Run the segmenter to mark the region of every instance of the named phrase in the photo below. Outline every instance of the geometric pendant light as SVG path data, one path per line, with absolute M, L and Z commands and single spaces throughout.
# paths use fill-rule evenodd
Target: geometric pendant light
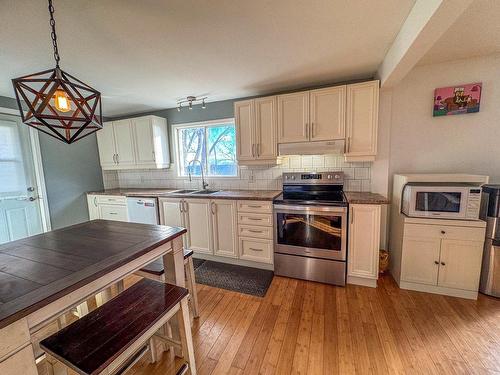
M 57 45 L 57 38 L 55 30 L 55 21 L 53 17 L 54 10 L 52 0 L 48 0 L 50 17 L 51 37 L 54 50 L 54 58 L 56 62 L 56 68 L 12 79 L 17 102 L 23 122 L 27 125 L 56 138 L 70 144 L 102 128 L 102 118 L 101 95 L 98 91 L 69 74 L 60 69 L 59 64 L 60 58 Z M 25 109 L 21 101 L 24 101 Z

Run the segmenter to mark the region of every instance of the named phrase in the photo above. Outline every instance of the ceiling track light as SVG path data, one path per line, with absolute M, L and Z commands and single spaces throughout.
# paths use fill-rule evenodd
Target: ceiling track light
M 191 110 L 193 109 L 193 105 L 201 104 L 201 109 L 206 109 L 206 102 L 207 96 L 203 97 L 189 96 L 184 99 L 178 100 L 177 103 L 177 111 L 179 112 L 182 110 L 183 104 L 187 104 L 188 109 Z

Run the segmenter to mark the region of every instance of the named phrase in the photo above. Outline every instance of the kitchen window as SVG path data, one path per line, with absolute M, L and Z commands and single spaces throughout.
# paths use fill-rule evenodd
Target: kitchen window
M 238 171 L 236 157 L 236 137 L 234 119 L 224 119 L 218 120 L 180 125 L 174 126 L 174 138 L 176 143 L 178 166 L 178 175 L 184 177 L 190 174 L 193 176 L 201 176 L 201 167 L 206 176 L 211 177 L 237 177 Z

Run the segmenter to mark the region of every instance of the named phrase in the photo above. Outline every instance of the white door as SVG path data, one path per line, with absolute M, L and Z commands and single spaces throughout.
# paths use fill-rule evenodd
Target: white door
M 112 122 L 105 122 L 102 130 L 96 132 L 98 145 L 99 154 L 101 166 L 104 169 L 116 169 L 117 165 L 116 156 L 116 151 L 114 133 L 113 126 Z
M 329 88 L 319 89 L 310 91 L 310 119 L 311 123 L 310 138 L 311 141 L 321 141 L 341 139 L 345 139 L 345 113 L 346 85 Z
M 255 120 L 256 146 L 257 159 L 275 159 L 277 156 L 277 142 L 276 138 L 277 120 L 276 97 L 268 97 L 255 99 Z
M 439 262 L 441 240 L 438 238 L 411 236 L 405 236 L 403 240 L 403 249 L 402 262 L 401 281 L 432 285 L 437 285 L 438 278 Z
M 211 218 L 210 201 L 206 199 L 185 199 L 185 211 L 186 228 L 188 231 L 186 235 L 187 248 L 199 253 L 205 253 L 212 254 L 212 233 Z
M 441 251 L 439 273 L 438 286 L 445 287 L 476 291 L 478 290 L 481 265 L 483 250 L 483 242 L 475 241 L 453 240 L 443 239 L 441 242 Z
M 133 129 L 135 134 L 136 158 L 136 164 L 141 165 L 154 164 L 155 162 L 154 146 L 153 141 L 153 133 L 152 122 L 151 118 L 147 117 L 133 119 Z
M 113 125 L 114 133 L 118 167 L 123 168 L 133 166 L 135 165 L 135 158 L 134 145 L 133 132 L 132 121 L 128 119 L 126 120 L 113 121 Z
M 37 134 L 27 126 L 22 124 L 19 118 L 14 116 L 0 115 L 0 244 L 40 233 L 48 229 L 48 224 L 45 219 L 43 195 L 42 194 L 43 189 L 37 184 L 37 180 L 44 181 L 34 159 L 33 147 L 37 141 Z
M 349 247 L 348 258 L 348 275 L 350 276 L 374 279 L 378 279 L 378 265 L 380 237 L 380 217 L 381 209 L 379 205 L 350 205 Z
M 211 200 L 210 206 L 211 204 L 213 236 L 213 243 L 214 255 L 236 258 L 238 255 L 237 226 L 236 203 L 235 201 L 227 200 Z
M 378 118 L 379 96 L 379 81 L 373 81 L 356 84 L 347 85 L 346 112 L 346 156 L 375 156 L 377 151 L 377 138 Z
M 234 103 L 237 149 L 237 156 L 238 160 L 254 160 L 256 156 L 255 150 L 254 117 L 254 100 L 247 100 Z
M 290 143 L 308 141 L 309 139 L 309 91 L 301 92 L 282 95 L 277 96 L 278 108 L 278 143 Z

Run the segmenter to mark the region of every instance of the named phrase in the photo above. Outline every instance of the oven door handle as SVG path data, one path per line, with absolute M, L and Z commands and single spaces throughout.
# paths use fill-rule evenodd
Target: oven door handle
M 285 211 L 318 212 L 343 213 L 347 213 L 347 207 L 329 206 L 310 206 L 288 205 L 284 205 L 278 204 L 280 205 L 274 205 L 274 211 L 277 212 Z

